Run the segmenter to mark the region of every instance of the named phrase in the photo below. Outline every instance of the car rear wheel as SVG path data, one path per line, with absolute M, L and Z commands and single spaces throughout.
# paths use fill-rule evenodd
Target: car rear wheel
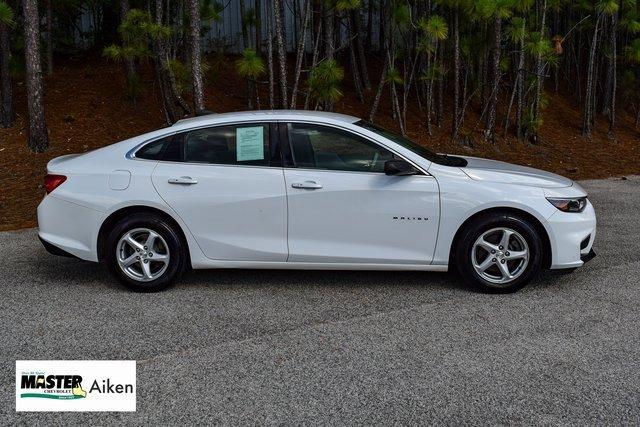
M 186 265 L 186 248 L 179 235 L 171 224 L 163 218 L 150 214 L 137 213 L 125 218 L 116 224 L 108 236 L 106 261 L 111 274 L 127 287 L 136 291 L 157 291 L 166 288 L 174 283 L 184 272 Z
M 504 213 L 494 213 L 482 217 L 474 221 L 461 233 L 459 243 L 456 248 L 455 261 L 458 271 L 465 280 L 481 291 L 506 293 L 517 291 L 526 285 L 540 269 L 542 258 L 542 242 L 535 227 L 526 219 L 517 215 Z

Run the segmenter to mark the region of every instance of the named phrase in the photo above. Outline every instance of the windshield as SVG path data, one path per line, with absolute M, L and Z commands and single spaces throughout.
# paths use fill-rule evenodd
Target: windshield
M 423 146 L 419 145 L 412 141 L 392 131 L 383 128 L 363 120 L 360 120 L 354 124 L 384 137 L 394 142 L 428 160 L 437 164 L 451 166 L 461 166 L 460 162 L 461 160 L 465 163 L 463 159 L 438 154 Z

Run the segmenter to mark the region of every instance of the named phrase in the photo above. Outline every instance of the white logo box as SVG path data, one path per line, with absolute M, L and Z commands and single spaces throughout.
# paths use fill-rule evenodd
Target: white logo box
M 16 411 L 136 411 L 136 362 L 131 360 L 127 361 L 97 360 L 16 360 Z

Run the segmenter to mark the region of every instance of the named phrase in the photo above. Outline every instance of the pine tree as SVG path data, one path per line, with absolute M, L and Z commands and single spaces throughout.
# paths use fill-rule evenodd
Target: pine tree
M 25 54 L 27 98 L 29 126 L 28 137 L 28 146 L 31 151 L 36 152 L 43 152 L 49 148 L 49 140 L 44 109 L 44 99 L 40 58 L 40 49 L 39 42 L 40 38 L 39 23 L 38 4 L 37 0 L 23 0 L 24 28 Z
M 11 55 L 11 36 L 10 32 L 16 25 L 13 11 L 5 1 L 0 1 L 0 124 L 7 129 L 13 125 L 14 116 L 12 96 L 12 82 L 10 69 Z

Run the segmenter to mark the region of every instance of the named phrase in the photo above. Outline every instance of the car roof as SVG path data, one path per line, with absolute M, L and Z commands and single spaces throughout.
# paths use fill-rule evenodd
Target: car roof
M 202 116 L 180 120 L 173 125 L 173 127 L 187 128 L 218 124 L 229 122 L 243 121 L 268 120 L 306 120 L 322 122 L 339 122 L 351 124 L 361 120 L 353 116 L 338 113 L 319 111 L 297 110 L 258 110 L 256 111 L 246 111 L 222 113 L 218 114 L 214 113 Z

